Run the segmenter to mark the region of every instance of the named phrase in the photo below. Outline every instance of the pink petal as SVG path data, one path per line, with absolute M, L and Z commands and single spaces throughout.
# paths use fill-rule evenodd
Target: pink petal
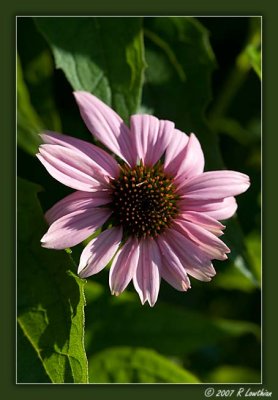
M 169 163 L 169 156 L 166 164 L 165 172 L 169 173 L 175 177 L 175 182 L 176 186 L 183 185 L 186 179 L 202 174 L 204 169 L 204 156 L 199 142 L 195 135 L 191 134 L 185 146 L 179 148 L 179 153 Z
M 119 173 L 119 166 L 116 161 L 112 156 L 102 149 L 90 143 L 67 135 L 61 134 L 55 132 L 45 131 L 40 135 L 45 143 L 50 144 L 56 144 L 70 149 L 77 150 L 86 155 L 93 161 L 95 162 L 97 167 L 103 170 L 103 174 L 113 178 L 117 177 Z
M 183 185 L 185 180 L 199 175 L 203 173 L 205 161 L 204 160 L 204 155 L 199 141 L 193 133 L 189 135 L 189 140 L 186 147 L 183 152 L 183 158 L 181 163 L 177 170 L 175 178 L 175 185 Z
M 229 248 L 217 237 L 212 233 L 208 231 L 202 227 L 198 225 L 188 221 L 179 219 L 176 219 L 174 225 L 173 225 L 175 229 L 186 236 L 191 240 L 197 244 L 198 246 L 209 258 L 214 259 L 223 260 L 227 259 L 226 253 L 230 252 Z
M 78 274 L 83 278 L 96 274 L 104 268 L 114 256 L 121 242 L 122 236 L 122 227 L 113 227 L 102 232 L 87 245 L 82 252 L 78 269 Z
M 180 165 L 183 159 L 183 152 L 185 149 L 188 142 L 189 138 L 186 134 L 176 129 L 174 129 L 171 140 L 168 145 L 165 154 L 164 168 L 165 172 L 173 176 L 175 176 Z
M 134 274 L 137 267 L 139 255 L 139 247 L 137 239 L 130 237 L 127 241 L 123 246 L 118 252 L 115 257 L 112 263 L 109 276 L 109 283 L 112 294 L 118 295 L 120 293 L 125 289 L 133 277 Z
M 45 217 L 48 223 L 51 224 L 60 218 L 66 215 L 79 210 L 84 210 L 91 207 L 96 207 L 101 206 L 107 204 L 111 202 L 111 198 L 109 193 L 105 191 L 97 192 L 90 192 L 76 191 L 58 202 L 51 208 L 46 212 Z
M 191 211 L 186 211 L 180 213 L 179 217 L 188 221 L 190 221 L 204 228 L 213 233 L 217 236 L 221 236 L 223 234 L 222 230 L 226 227 L 223 225 L 215 219 L 205 214 L 199 213 L 201 212 Z
M 171 136 L 174 128 L 174 124 L 170 121 L 158 120 L 157 118 L 150 115 L 134 115 L 130 117 L 131 133 L 134 138 L 136 144 L 137 154 L 138 161 L 142 160 L 144 165 L 152 166 L 159 160 L 165 151 L 171 139 Z
M 129 130 L 119 115 L 108 106 L 96 97 L 87 92 L 81 91 L 75 91 L 74 95 L 80 110 L 81 115 L 87 127 L 93 135 L 115 154 L 116 154 L 129 164 L 134 165 L 136 161 L 135 149 L 133 143 Z
M 90 192 L 98 190 L 102 190 L 108 187 L 102 174 L 101 170 L 97 168 L 90 158 L 85 155 L 81 155 L 78 151 L 67 148 L 57 145 L 52 145 L 46 144 L 40 146 L 39 151 L 40 152 L 37 156 L 50 174 L 53 177 L 62 183 L 74 189 Z
M 158 296 L 160 284 L 160 275 L 159 270 L 161 267 L 161 259 L 160 252 L 155 240 L 151 239 L 142 239 L 139 244 L 139 259 L 137 268 L 133 278 L 134 287 L 138 293 L 143 305 L 147 300 L 150 306 L 154 306 Z
M 157 240 L 162 255 L 161 260 L 161 266 L 160 273 L 163 279 L 167 281 L 173 287 L 180 291 L 186 291 L 190 286 L 190 281 L 185 270 L 176 254 L 173 251 L 163 237 L 159 236 Z
M 249 178 L 247 175 L 234 171 L 230 171 L 225 170 L 221 171 L 215 171 L 205 172 L 202 174 L 190 179 L 186 181 L 182 188 L 180 189 L 180 193 L 184 199 L 197 200 L 214 200 L 222 199 L 226 197 L 234 196 L 244 192 L 249 188 L 250 184 Z
M 41 240 L 43 247 L 55 249 L 63 249 L 74 246 L 90 236 L 92 234 L 108 219 L 112 212 L 110 209 L 89 207 L 87 209 L 75 211 L 62 217 L 54 222 L 50 227 L 48 231 Z
M 237 208 L 237 204 L 234 197 L 228 197 L 223 199 L 217 200 L 205 200 L 201 201 L 197 200 L 184 199 L 179 201 L 179 207 L 182 213 L 185 212 L 191 211 L 205 214 L 207 216 L 219 220 L 224 220 L 229 218 L 235 214 Z
M 211 277 L 215 275 L 215 271 L 211 263 L 210 259 L 198 246 L 175 229 L 172 228 L 163 234 L 163 236 L 172 250 L 177 256 L 180 260 L 184 267 L 187 273 L 197 279 L 204 281 L 210 281 Z

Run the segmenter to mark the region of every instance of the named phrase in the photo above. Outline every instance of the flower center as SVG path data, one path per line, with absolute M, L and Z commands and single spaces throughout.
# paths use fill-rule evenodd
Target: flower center
M 150 167 L 139 165 L 131 169 L 126 165 L 122 166 L 119 178 L 111 182 L 113 202 L 112 207 L 117 224 L 122 224 L 125 234 L 138 237 L 139 238 L 149 236 L 156 236 L 169 226 L 172 220 L 176 215 L 178 211 L 176 205 L 178 197 L 175 190 L 172 177 L 166 175 L 161 164 L 157 163 L 154 167 Z

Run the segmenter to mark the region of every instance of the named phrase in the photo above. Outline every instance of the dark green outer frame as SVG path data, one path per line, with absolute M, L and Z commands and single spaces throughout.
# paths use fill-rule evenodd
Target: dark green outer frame
M 275 255 L 277 217 L 275 206 L 278 202 L 276 186 L 278 169 L 276 151 L 278 144 L 275 122 L 277 111 L 277 82 L 278 60 L 276 39 L 278 35 L 277 12 L 278 5 L 270 0 L 261 1 L 235 0 L 228 2 L 221 0 L 202 0 L 187 1 L 175 0 L 165 3 L 155 0 L 141 0 L 137 3 L 126 0 L 91 2 L 85 0 L 75 1 L 56 1 L 38 2 L 33 0 L 23 4 L 20 0 L 11 0 L 2 7 L 0 15 L 1 36 L 1 111 L 1 165 L 2 189 L 0 197 L 2 201 L 1 214 L 1 255 L 3 255 L 1 284 L 2 326 L 0 331 L 2 347 L 1 356 L 0 387 L 2 397 L 9 400 L 20 399 L 42 399 L 57 398 L 75 399 L 77 395 L 82 399 L 107 399 L 116 398 L 127 399 L 152 398 L 167 399 L 171 397 L 182 399 L 205 399 L 204 390 L 212 385 L 66 385 L 15 385 L 15 283 L 16 247 L 16 190 L 15 186 L 16 164 L 15 139 L 15 64 L 16 36 L 16 16 L 29 15 L 152 15 L 216 16 L 250 15 L 263 17 L 263 53 L 264 57 L 263 68 L 263 177 L 263 348 L 263 384 L 250 387 L 254 390 L 262 388 L 272 392 L 272 398 L 278 397 L 278 390 L 275 353 L 278 330 L 275 322 L 277 295 L 276 283 L 278 276 Z M 215 389 L 227 389 L 251 386 L 241 385 L 214 385 Z

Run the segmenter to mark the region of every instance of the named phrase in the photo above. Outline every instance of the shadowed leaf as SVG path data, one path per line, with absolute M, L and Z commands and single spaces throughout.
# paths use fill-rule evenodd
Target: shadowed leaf
M 41 142 L 40 138 L 37 134 L 43 129 L 43 124 L 32 105 L 30 99 L 29 93 L 26 85 L 23 78 L 21 66 L 20 61 L 18 56 L 17 58 L 17 141 L 19 146 L 32 155 L 36 153 Z
M 114 108 L 125 120 L 138 109 L 141 99 L 141 93 L 143 81 L 143 71 L 145 66 L 142 35 L 141 18 L 97 18 L 93 17 L 83 18 L 61 18 L 36 18 L 37 25 L 48 41 L 53 51 L 57 68 L 62 69 L 74 90 L 85 90 L 92 93 Z

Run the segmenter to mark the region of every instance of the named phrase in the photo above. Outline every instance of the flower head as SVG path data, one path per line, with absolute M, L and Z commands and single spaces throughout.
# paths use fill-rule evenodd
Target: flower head
M 189 276 L 208 282 L 215 274 L 211 259 L 225 260 L 230 250 L 219 238 L 223 233 L 224 226 L 218 221 L 228 219 L 235 213 L 237 206 L 234 196 L 246 191 L 250 185 L 248 176 L 234 171 L 222 171 L 204 172 L 204 156 L 199 142 L 194 134 L 187 135 L 175 128 L 172 122 L 158 119 L 150 115 L 132 115 L 129 129 L 120 117 L 110 108 L 94 96 L 86 92 L 75 92 L 74 94 L 84 121 L 91 133 L 111 151 L 115 156 L 90 143 L 68 136 L 52 132 L 44 132 L 41 136 L 44 142 L 39 149 L 38 157 L 49 173 L 60 182 L 76 190 L 47 211 L 46 218 L 51 227 L 41 240 L 42 246 L 55 249 L 64 249 L 80 243 L 102 227 L 102 232 L 90 241 L 82 252 L 77 273 L 84 278 L 98 273 L 112 260 L 109 282 L 112 293 L 117 295 L 125 289 L 132 279 L 142 303 L 148 302 L 152 307 L 157 300 L 161 277 L 178 290 L 185 291 L 190 287 Z

